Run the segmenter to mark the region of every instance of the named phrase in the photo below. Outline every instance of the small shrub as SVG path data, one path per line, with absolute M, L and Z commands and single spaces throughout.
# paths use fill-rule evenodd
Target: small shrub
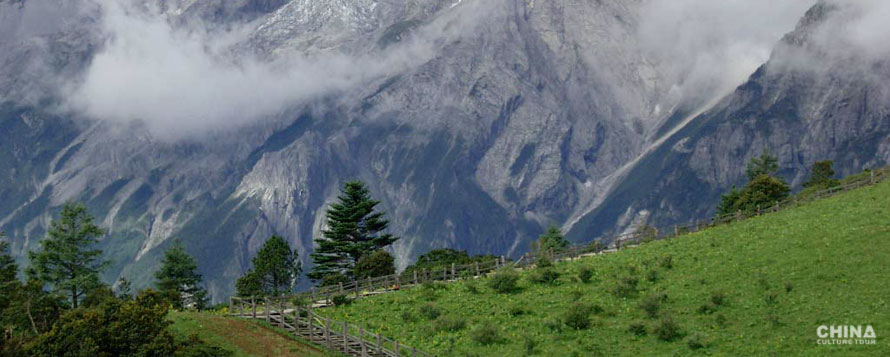
M 514 317 L 522 315 L 527 313 L 527 311 L 520 305 L 514 305 L 509 308 L 508 313 L 512 316 Z
M 703 314 L 710 314 L 716 311 L 717 307 L 717 306 L 712 303 L 706 303 L 698 307 L 698 313 Z
M 667 341 L 672 341 L 680 337 L 681 333 L 679 325 L 670 317 L 665 317 L 654 327 L 653 332 L 660 340 Z
M 471 332 L 471 336 L 472 340 L 479 344 L 484 345 L 489 345 L 503 341 L 502 339 L 499 328 L 489 321 L 485 321 L 484 323 L 479 326 Z
M 617 284 L 613 289 L 613 293 L 620 298 L 626 298 L 631 297 L 635 295 L 637 291 L 638 279 L 634 276 L 628 275 L 620 278 Z
M 466 321 L 459 317 L 441 316 L 435 320 L 434 325 L 435 330 L 438 331 L 455 332 L 463 329 L 466 325 Z
M 336 295 L 331 298 L 332 303 L 336 306 L 344 306 L 348 305 L 352 303 L 352 300 L 345 295 Z
M 400 315 L 400 316 L 403 321 L 411 323 L 412 322 L 416 322 L 416 316 L 409 310 L 403 310 Z
M 655 282 L 659 279 L 658 272 L 658 271 L 653 269 L 648 271 L 647 270 L 646 279 L 649 281 L 654 283 Z
M 581 282 L 586 283 L 590 282 L 594 274 L 594 270 L 593 269 L 588 267 L 582 266 L 579 270 L 578 274 L 578 278 L 579 278 Z
M 778 295 L 774 292 L 766 292 L 764 296 L 764 301 L 767 306 L 771 306 L 775 305 L 778 301 Z
M 706 346 L 705 340 L 704 336 L 698 333 L 693 333 L 687 340 L 687 346 L 691 349 L 695 350 L 703 348 Z
M 637 336 L 642 336 L 646 335 L 646 327 L 644 322 L 640 321 L 635 321 L 630 324 L 628 328 L 628 332 Z
M 488 287 L 499 293 L 511 293 L 517 291 L 518 287 L 517 283 L 519 279 L 519 274 L 514 270 L 510 268 L 506 268 L 498 271 L 492 277 L 488 279 Z
M 544 269 L 537 269 L 528 275 L 527 278 L 530 282 L 540 284 L 555 285 L 558 283 L 558 279 L 560 275 L 556 270 L 548 268 Z
M 428 320 L 434 320 L 441 315 L 441 310 L 433 304 L 424 304 L 419 307 L 418 312 L 420 316 Z
M 786 281 L 784 284 L 786 293 L 790 293 L 793 289 L 793 285 L 790 281 Z
M 467 291 L 472 294 L 478 294 L 479 292 L 477 284 L 475 280 L 467 280 L 464 285 Z
M 573 329 L 578 330 L 583 330 L 589 328 L 591 324 L 590 316 L 590 311 L 589 307 L 582 305 L 577 305 L 568 310 L 564 316 L 564 321 L 565 325 Z
M 774 313 L 771 313 L 767 314 L 766 319 L 769 324 L 774 327 L 777 327 L 781 325 L 781 321 L 778 315 Z
M 581 299 L 584 295 L 584 292 L 578 289 L 575 289 L 570 292 L 572 302 L 573 301 L 577 301 Z
M 558 333 L 563 331 L 562 330 L 563 322 L 558 318 L 552 318 L 544 321 L 544 326 L 550 331 L 554 333 Z
M 548 256 L 544 255 L 537 260 L 536 265 L 537 268 L 548 268 L 553 266 L 553 262 L 552 261 Z
M 713 305 L 718 306 L 722 306 L 725 302 L 726 298 L 724 293 L 721 291 L 712 291 L 710 296 L 710 300 Z
M 725 327 L 728 325 L 728 321 L 726 317 L 722 314 L 718 314 L 715 319 L 716 324 L 721 327 Z
M 523 344 L 525 350 L 525 354 L 528 355 L 533 355 L 535 352 L 535 350 L 537 343 L 531 336 L 525 334 Z
M 673 260 L 671 255 L 666 255 L 661 258 L 660 265 L 663 268 L 668 269 L 672 269 L 673 265 Z
M 657 317 L 659 311 L 661 307 L 661 303 L 667 300 L 667 295 L 661 291 L 657 293 L 653 293 L 648 295 L 639 303 L 639 307 L 645 312 L 648 317 L 652 318 Z

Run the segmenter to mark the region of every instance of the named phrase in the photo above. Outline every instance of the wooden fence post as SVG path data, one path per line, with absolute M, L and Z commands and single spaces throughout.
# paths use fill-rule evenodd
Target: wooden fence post
M 679 235 L 679 230 L 677 225 L 675 223 L 674 230 L 674 235 L 675 237 Z
M 742 219 L 742 212 L 739 208 L 736 213 L 736 217 L 737 221 L 741 221 Z
M 343 327 L 343 345 L 344 343 L 343 350 L 344 352 L 348 353 L 348 347 L 349 343 L 348 338 L 348 326 L 346 322 L 344 321 L 342 325 Z
M 378 332 L 376 335 L 376 353 L 379 354 L 382 352 L 382 338 L 380 334 Z
M 332 349 L 332 343 L 330 334 L 331 320 L 328 316 L 326 319 L 324 335 L 325 340 L 327 344 L 328 349 Z
M 455 263 L 452 263 L 451 266 L 451 271 L 452 279 L 457 279 L 456 272 L 456 267 Z
M 366 357 L 368 355 L 367 352 L 367 348 L 364 337 L 364 331 L 362 327 L 363 326 L 359 326 L 359 341 L 361 345 L 361 355 L 362 357 Z
M 308 310 L 307 315 L 309 338 L 310 342 L 311 342 L 314 336 L 314 330 L 312 322 L 313 322 L 313 313 L 311 307 Z
M 447 267 L 445 268 L 443 268 L 443 281 L 447 281 L 448 279 L 448 271 Z
M 339 290 L 341 294 L 344 292 L 344 287 L 343 282 L 339 282 Z
M 299 334 L 299 326 L 300 310 L 300 306 L 296 304 L 295 303 L 294 308 L 293 329 L 295 333 Z
M 416 270 L 413 271 L 414 281 L 414 285 L 417 285 L 418 283 L 418 271 Z
M 774 206 L 774 212 L 778 212 L 779 210 L 779 202 L 777 201 L 775 201 Z
M 506 264 L 506 260 L 505 256 L 501 255 L 503 256 L 500 256 L 500 262 L 502 266 Z
M 252 318 L 255 319 L 257 318 L 257 312 L 256 301 L 255 297 L 251 297 L 252 313 Z
M 475 275 L 473 276 L 478 276 L 479 274 L 479 270 L 478 261 L 476 261 L 475 263 L 474 261 Z
M 394 345 L 394 353 L 396 357 L 398 357 L 400 356 L 399 349 L 399 342 L 396 340 L 393 341 Z
M 271 320 L 270 311 L 270 306 L 268 297 L 264 297 L 264 306 L 265 316 L 265 320 L 268 324 Z
M 285 305 L 286 303 L 285 298 L 281 297 L 279 299 L 279 327 L 283 329 L 285 328 Z

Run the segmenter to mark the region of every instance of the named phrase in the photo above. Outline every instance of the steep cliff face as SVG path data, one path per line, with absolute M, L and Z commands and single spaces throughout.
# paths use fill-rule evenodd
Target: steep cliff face
M 22 34 L 41 1 L 0 3 L 5 22 L 18 35 L 1 38 L 0 84 L 3 88 L 0 135 L 11 153 L 0 164 L 0 227 L 13 237 L 16 254 L 35 248 L 53 211 L 66 200 L 83 200 L 110 231 L 102 246 L 115 263 L 105 278 L 126 276 L 141 284 L 148 283 L 160 254 L 173 238 L 182 240 L 199 260 L 213 297 L 220 299 L 232 291 L 232 281 L 248 268 L 251 256 L 271 233 L 287 236 L 307 264 L 313 238 L 324 223 L 324 209 L 344 181 L 356 178 L 366 181 L 392 220 L 392 232 L 403 237 L 393 248 L 402 266 L 429 249 L 446 246 L 481 253 L 517 255 L 549 224 L 565 224 L 576 240 L 589 240 L 601 233 L 619 231 L 644 217 L 662 225 L 708 214 L 717 194 L 740 178 L 740 163 L 767 144 L 781 156 L 784 174 L 799 182 L 809 162 L 834 157 L 844 173 L 887 160 L 886 90 L 859 84 L 854 77 L 826 77 L 774 66 L 783 46 L 745 85 L 704 114 L 687 123 L 676 120 L 697 110 L 675 112 L 683 99 L 668 95 L 671 87 L 660 64 L 648 59 L 636 38 L 640 1 L 234 1 L 159 1 L 149 11 L 163 13 L 177 27 L 203 22 L 211 31 L 238 23 L 248 32 L 227 50 L 279 64 L 294 56 L 342 56 L 371 59 L 371 69 L 313 96 L 303 96 L 265 118 L 174 140 L 157 137 L 148 124 L 108 122 L 73 114 L 56 105 L 65 92 L 29 89 L 22 73 L 31 52 L 51 59 L 59 78 L 79 78 L 108 43 L 100 8 L 78 8 L 82 17 L 67 26 Z M 869 137 L 872 144 L 853 147 Z

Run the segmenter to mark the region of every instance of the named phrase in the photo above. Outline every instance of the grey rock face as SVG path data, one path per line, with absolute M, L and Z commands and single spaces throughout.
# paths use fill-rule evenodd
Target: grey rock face
M 31 49 L 20 41 L 1 40 L 0 84 L 6 84 L 0 116 L 0 136 L 13 154 L 0 164 L 0 228 L 10 233 L 16 254 L 35 248 L 54 209 L 68 199 L 84 200 L 110 231 L 101 245 L 115 262 L 105 279 L 125 276 L 147 285 L 162 250 L 174 239 L 183 240 L 198 259 L 212 294 L 218 300 L 233 292 L 233 281 L 248 268 L 251 256 L 271 233 L 287 236 L 308 264 L 313 239 L 323 224 L 325 208 L 346 179 L 366 180 L 392 221 L 392 232 L 403 237 L 393 248 L 402 267 L 430 248 L 451 247 L 478 253 L 519 255 L 548 224 L 566 224 L 575 240 L 586 240 L 645 221 L 666 224 L 708 215 L 718 193 L 741 178 L 741 163 L 767 144 L 781 156 L 784 174 L 798 184 L 811 161 L 833 157 L 844 173 L 888 160 L 886 87 L 860 84 L 856 77 L 827 78 L 766 65 L 733 94 L 662 142 L 656 142 L 672 114 L 657 109 L 678 107 L 657 64 L 648 60 L 635 41 L 638 1 L 263 1 L 205 1 L 157 2 L 173 23 L 248 23 L 252 33 L 232 48 L 273 61 L 297 54 L 333 53 L 380 58 L 408 52 L 391 62 L 396 64 L 352 88 L 338 89 L 308 102 L 299 102 L 267 119 L 174 142 L 159 140 L 139 124 L 117 125 L 52 110 L 52 104 L 22 98 L 22 70 Z M 63 73 L 76 77 L 105 41 L 96 24 L 97 12 L 89 12 L 71 25 L 79 35 L 53 42 L 60 30 L 8 37 L 49 44 L 34 53 L 52 57 Z M 2 4 L 4 17 L 23 20 L 28 13 L 18 4 Z M 18 31 L 27 26 L 20 22 L 2 22 Z

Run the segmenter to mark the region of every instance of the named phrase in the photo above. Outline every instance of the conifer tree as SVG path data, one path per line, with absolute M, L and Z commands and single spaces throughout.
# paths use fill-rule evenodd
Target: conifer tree
M 811 176 L 808 182 L 803 185 L 806 187 L 831 188 L 839 185 L 840 184 L 839 180 L 833 178 L 835 172 L 832 167 L 833 162 L 829 160 L 815 162 L 812 168 Z
M 765 175 L 773 175 L 778 169 L 778 159 L 770 153 L 769 149 L 767 147 L 759 157 L 755 157 L 750 160 L 746 167 L 746 172 L 749 182 L 755 180 L 758 176 Z
M 4 233 L 0 231 L 0 312 L 10 303 L 9 299 L 16 287 L 20 285 L 20 283 L 17 278 L 18 267 L 13 258 L 7 252 L 9 244 L 4 240 Z
M 261 289 L 267 294 L 277 296 L 283 293 L 292 291 L 295 288 L 297 280 L 302 271 L 302 267 L 297 249 L 292 250 L 287 242 L 281 236 L 273 235 L 264 244 L 252 261 L 254 266 L 253 271 L 260 284 Z
M 322 231 L 322 237 L 315 240 L 317 247 L 311 256 L 315 265 L 312 271 L 308 276 L 312 279 L 318 281 L 334 281 L 336 277 L 354 278 L 354 266 L 363 256 L 388 246 L 399 238 L 383 232 L 389 225 L 389 221 L 385 219 L 383 212 L 375 212 L 375 208 L 380 202 L 372 199 L 369 192 L 364 183 L 357 181 L 352 181 L 345 184 L 338 198 L 338 202 L 331 204 L 327 211 L 327 229 Z
M 560 229 L 556 225 L 551 225 L 545 233 L 539 237 L 537 241 L 533 242 L 532 247 L 533 250 L 539 253 L 549 253 L 551 250 L 558 251 L 568 246 L 569 242 L 564 237 Z
M 28 252 L 31 265 L 27 272 L 29 276 L 50 285 L 53 292 L 64 293 L 69 297 L 74 308 L 78 307 L 79 302 L 86 292 L 100 284 L 98 275 L 109 263 L 100 259 L 101 250 L 90 248 L 97 243 L 99 237 L 104 234 L 103 230 L 93 223 L 93 217 L 88 214 L 85 206 L 79 203 L 68 203 L 63 206 L 59 219 L 52 221 L 46 236 L 40 243 L 42 249 L 37 252 Z
M 176 308 L 193 307 L 200 309 L 204 308 L 207 293 L 201 285 L 202 277 L 197 271 L 198 267 L 195 259 L 185 251 L 184 245 L 179 241 L 175 241 L 174 245 L 165 251 L 161 263 L 161 267 L 155 274 L 159 291 L 172 298 L 171 302 Z

